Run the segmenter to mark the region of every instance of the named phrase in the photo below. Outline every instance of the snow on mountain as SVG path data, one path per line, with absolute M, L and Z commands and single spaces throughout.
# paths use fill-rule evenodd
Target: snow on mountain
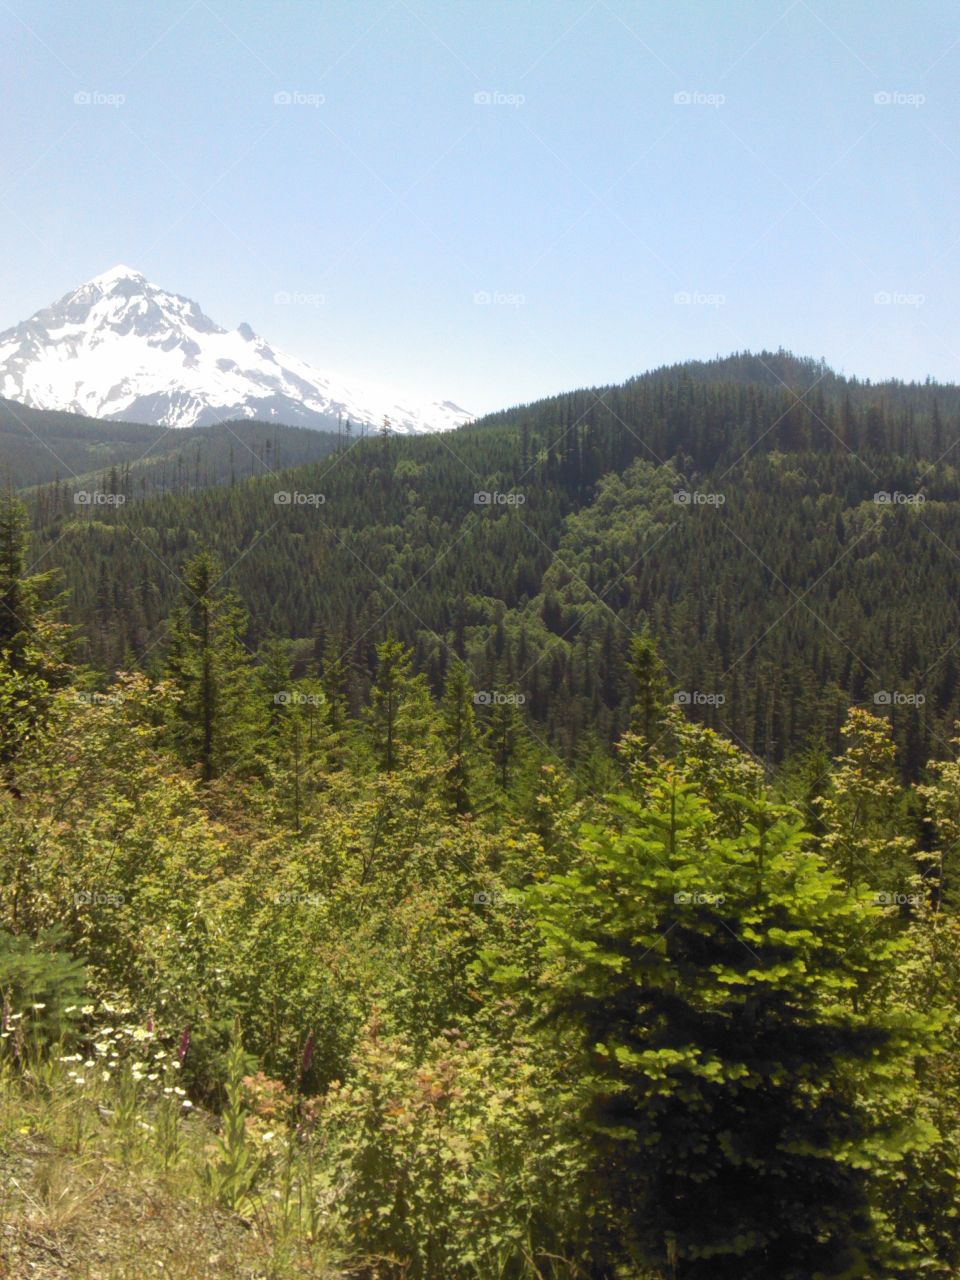
M 400 394 L 366 384 L 353 388 L 270 346 L 244 323 L 229 332 L 213 322 L 195 302 L 157 287 L 134 269 L 117 265 L 0 335 L 0 396 L 38 408 L 70 411 L 96 417 L 190 428 L 242 416 L 320 428 L 334 427 L 340 414 L 355 427 L 379 428 L 387 416 L 392 430 L 402 434 L 449 429 L 473 417 L 454 403 Z

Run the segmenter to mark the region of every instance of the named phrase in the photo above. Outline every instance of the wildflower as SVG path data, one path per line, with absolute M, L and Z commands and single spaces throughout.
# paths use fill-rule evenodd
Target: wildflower
M 177 1050 L 177 1055 L 178 1061 L 182 1064 L 186 1054 L 190 1041 L 190 1029 L 187 1025 L 182 1032 Z
M 314 1050 L 315 1038 L 315 1034 L 312 1030 L 309 1034 L 303 1051 L 301 1063 L 301 1080 L 305 1077 L 310 1067 Z
M 191 1101 L 184 1099 L 181 1104 L 184 1109 L 192 1109 L 193 1105 Z
M 272 1141 L 275 1135 L 274 1131 L 266 1131 L 262 1136 L 262 1141 L 266 1143 Z
M 32 1003 L 32 1009 L 38 1011 L 46 1009 L 46 1004 L 42 1002 Z
M 5 997 L 3 1002 L 2 1015 L 0 1018 L 0 1028 L 4 1032 L 9 1032 L 10 1028 L 10 1016 L 11 1012 L 9 999 Z

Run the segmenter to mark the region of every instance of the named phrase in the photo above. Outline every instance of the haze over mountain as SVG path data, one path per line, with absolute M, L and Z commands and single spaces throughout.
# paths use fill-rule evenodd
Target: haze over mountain
M 274 419 L 288 424 L 324 428 L 335 427 L 340 414 L 356 427 L 379 428 L 387 417 L 392 431 L 403 434 L 449 429 L 469 420 L 472 415 L 451 401 L 407 394 L 369 385 L 349 386 L 270 346 L 245 323 L 230 331 L 218 325 L 193 301 L 152 284 L 142 273 L 121 265 L 94 278 L 0 335 L 0 395 L 36 408 L 69 411 L 97 417 L 178 427 L 202 426 L 234 418 Z

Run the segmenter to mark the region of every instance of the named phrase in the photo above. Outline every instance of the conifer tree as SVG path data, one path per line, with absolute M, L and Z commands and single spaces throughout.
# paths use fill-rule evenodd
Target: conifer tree
M 872 1177 L 911 1145 L 921 1149 L 933 1133 L 903 1124 L 913 1086 L 912 1060 L 925 1041 L 916 1013 L 889 996 L 904 947 L 877 924 L 872 896 L 848 894 L 788 813 L 763 801 L 745 801 L 740 836 L 718 835 L 712 817 L 690 785 L 666 768 L 644 804 L 621 798 L 622 830 L 586 828 L 574 866 L 529 893 L 544 943 L 543 1013 L 580 1037 L 583 1074 L 593 1077 L 589 1129 L 598 1180 L 615 1207 L 632 1261 L 682 1280 L 783 1280 L 892 1274 L 872 1202 Z
M 522 719 L 515 698 L 508 696 L 492 703 L 489 711 L 484 740 L 492 761 L 498 786 L 502 792 L 507 792 L 513 779 L 524 734 Z
M 348 688 L 348 674 L 345 660 L 342 655 L 341 647 L 333 636 L 328 636 L 323 650 L 322 661 L 321 683 L 324 695 L 327 720 L 330 729 L 336 734 L 344 731 L 349 711 Z
M 384 772 L 391 772 L 398 768 L 404 755 L 414 749 L 422 749 L 430 742 L 435 727 L 433 706 L 423 676 L 413 674 L 413 653 L 398 640 L 389 639 L 376 646 L 377 664 L 371 689 L 368 719 L 371 738 L 378 765 Z
M 234 594 L 221 588 L 222 571 L 216 557 L 205 551 L 195 556 L 183 569 L 183 600 L 173 619 L 167 648 L 166 674 L 180 692 L 173 719 L 173 738 L 185 762 L 199 765 L 205 782 L 249 760 L 254 746 L 256 722 L 263 719 L 255 705 L 251 682 L 251 662 L 244 640 L 248 625 L 247 615 Z
M 630 670 L 634 683 L 634 694 L 630 720 L 630 730 L 640 741 L 643 756 L 649 757 L 656 749 L 666 726 L 670 689 L 665 669 L 648 626 L 644 626 L 643 630 L 631 639 Z
M 473 691 L 465 666 L 457 660 L 449 666 L 440 708 L 441 737 L 445 750 L 444 782 L 446 797 L 453 811 L 461 815 L 475 811 L 480 783 L 479 742 L 473 700 Z

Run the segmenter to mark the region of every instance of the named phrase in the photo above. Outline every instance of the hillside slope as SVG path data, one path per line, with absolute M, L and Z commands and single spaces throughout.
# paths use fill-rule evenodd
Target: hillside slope
M 391 631 L 415 647 L 419 663 L 438 689 L 451 653 L 469 656 L 481 689 L 498 673 L 524 691 L 528 712 L 566 753 L 591 729 L 611 739 L 624 729 L 627 692 L 618 676 L 631 635 L 650 620 L 676 685 L 697 715 L 773 762 L 812 737 L 835 743 L 845 704 L 887 695 L 908 768 L 915 769 L 936 736 L 947 736 L 959 709 L 952 645 L 960 620 L 954 583 L 959 546 L 956 388 L 891 385 L 867 389 L 836 378 L 830 396 L 819 385 L 805 401 L 784 386 L 733 379 L 728 363 L 714 382 L 672 369 L 599 392 L 578 392 L 500 415 L 447 437 L 362 442 L 321 463 L 196 497 L 173 495 L 79 518 L 65 493 L 48 490 L 37 497 L 38 536 L 64 570 L 94 663 L 115 666 L 125 650 L 156 654 L 184 560 L 203 543 L 215 548 L 256 619 L 251 644 L 271 630 L 321 644 L 327 633 L 344 637 L 362 690 L 377 641 Z M 274 496 L 293 494 L 286 508 Z M 886 608 L 895 590 L 900 608 Z

